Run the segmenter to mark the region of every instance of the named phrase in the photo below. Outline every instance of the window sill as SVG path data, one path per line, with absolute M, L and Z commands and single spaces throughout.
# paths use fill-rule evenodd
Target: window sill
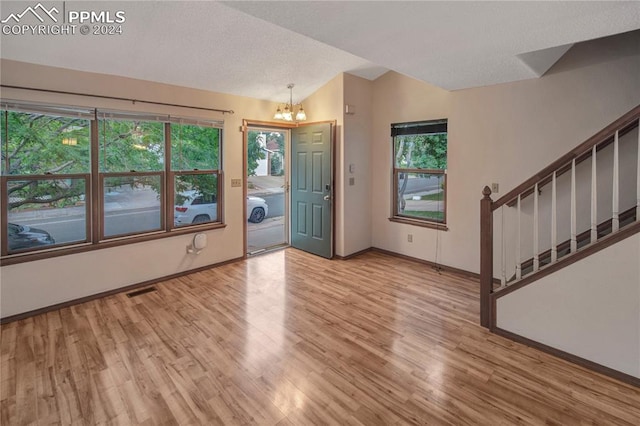
M 389 221 L 399 223 L 417 226 L 445 231 L 448 231 L 449 229 L 445 223 L 430 222 L 425 220 L 415 219 L 404 217 L 395 216 L 388 218 Z
M 192 225 L 178 228 L 167 231 L 135 236 L 124 237 L 116 239 L 104 240 L 97 243 L 88 243 L 84 242 L 68 246 L 63 246 L 46 250 L 42 250 L 13 254 L 0 258 L 0 266 L 5 266 L 62 256 L 81 253 L 131 244 L 150 241 L 187 234 L 191 234 L 219 229 L 225 228 L 227 225 L 223 223 L 215 223 L 204 225 Z

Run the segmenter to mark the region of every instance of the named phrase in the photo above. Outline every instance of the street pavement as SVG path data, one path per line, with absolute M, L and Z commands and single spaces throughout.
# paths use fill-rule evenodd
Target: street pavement
M 283 193 L 285 181 L 283 176 L 250 176 L 246 179 L 248 183 L 247 188 L 248 195 L 258 196 L 262 197 L 263 195 L 277 193 Z
M 267 218 L 262 222 L 258 224 L 249 223 L 248 225 L 247 246 L 248 254 L 258 250 L 286 243 L 286 236 L 284 222 L 284 216 L 279 217 L 271 218 Z

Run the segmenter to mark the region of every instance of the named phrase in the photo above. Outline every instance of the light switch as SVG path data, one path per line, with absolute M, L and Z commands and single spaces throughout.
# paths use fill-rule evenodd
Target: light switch
M 349 184 L 350 186 L 354 186 L 355 184 L 355 179 L 354 177 L 350 177 L 349 180 Z
M 350 173 L 354 173 L 355 171 L 355 164 L 351 163 L 349 166 L 349 171 Z

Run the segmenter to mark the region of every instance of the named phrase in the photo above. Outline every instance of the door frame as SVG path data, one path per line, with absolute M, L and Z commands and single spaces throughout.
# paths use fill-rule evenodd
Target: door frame
M 242 126 L 240 130 L 243 134 L 243 152 L 242 156 L 243 172 L 243 242 L 243 259 L 248 258 L 247 249 L 247 243 L 248 231 L 246 198 L 248 194 L 248 185 L 246 173 L 246 166 L 248 155 L 248 137 L 249 127 L 257 127 L 270 128 L 276 130 L 289 130 L 300 127 L 321 124 L 331 124 L 331 138 L 330 142 L 331 162 L 331 185 L 332 189 L 331 216 L 331 236 L 332 258 L 335 258 L 335 230 L 336 212 L 335 203 L 337 191 L 335 184 L 336 168 L 336 149 L 335 151 L 337 128 L 337 120 L 329 120 L 299 123 L 292 123 L 243 119 Z M 291 155 L 289 154 L 286 166 L 289 174 L 289 182 L 291 179 Z M 292 138 L 290 134 L 289 140 L 290 150 L 291 151 Z M 289 201 L 289 211 L 288 213 L 291 217 L 291 206 Z M 290 194 L 288 190 L 286 193 Z
M 243 119 L 241 130 L 243 134 L 243 152 L 242 156 L 243 172 L 243 198 L 243 254 L 242 258 L 245 259 L 248 257 L 247 249 L 248 247 L 247 243 L 248 235 L 247 206 L 246 199 L 248 195 L 247 163 L 248 155 L 248 134 L 251 128 L 271 129 L 275 131 L 286 131 L 290 133 L 290 129 L 297 127 L 295 124 L 285 123 Z M 290 173 L 288 154 L 285 159 L 286 161 L 287 173 Z M 288 191 L 285 192 L 285 197 L 288 197 Z M 285 200 L 285 205 L 288 206 L 288 200 Z M 289 134 L 289 145 L 291 139 Z

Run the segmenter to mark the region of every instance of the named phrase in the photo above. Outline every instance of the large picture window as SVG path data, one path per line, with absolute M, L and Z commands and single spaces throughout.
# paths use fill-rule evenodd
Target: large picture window
M 77 252 L 86 246 L 106 245 L 185 231 L 191 226 L 200 228 L 222 226 L 221 173 L 221 144 L 222 122 L 157 115 L 2 101 L 1 134 L 1 213 L 2 238 L 1 253 L 4 260 L 20 254 L 19 259 L 30 259 L 29 255 L 45 251 L 55 253 Z
M 393 203 L 392 219 L 419 224 L 430 224 L 443 227 L 446 223 L 446 183 L 447 155 L 447 120 L 440 120 L 391 124 L 391 133 L 393 144 Z

